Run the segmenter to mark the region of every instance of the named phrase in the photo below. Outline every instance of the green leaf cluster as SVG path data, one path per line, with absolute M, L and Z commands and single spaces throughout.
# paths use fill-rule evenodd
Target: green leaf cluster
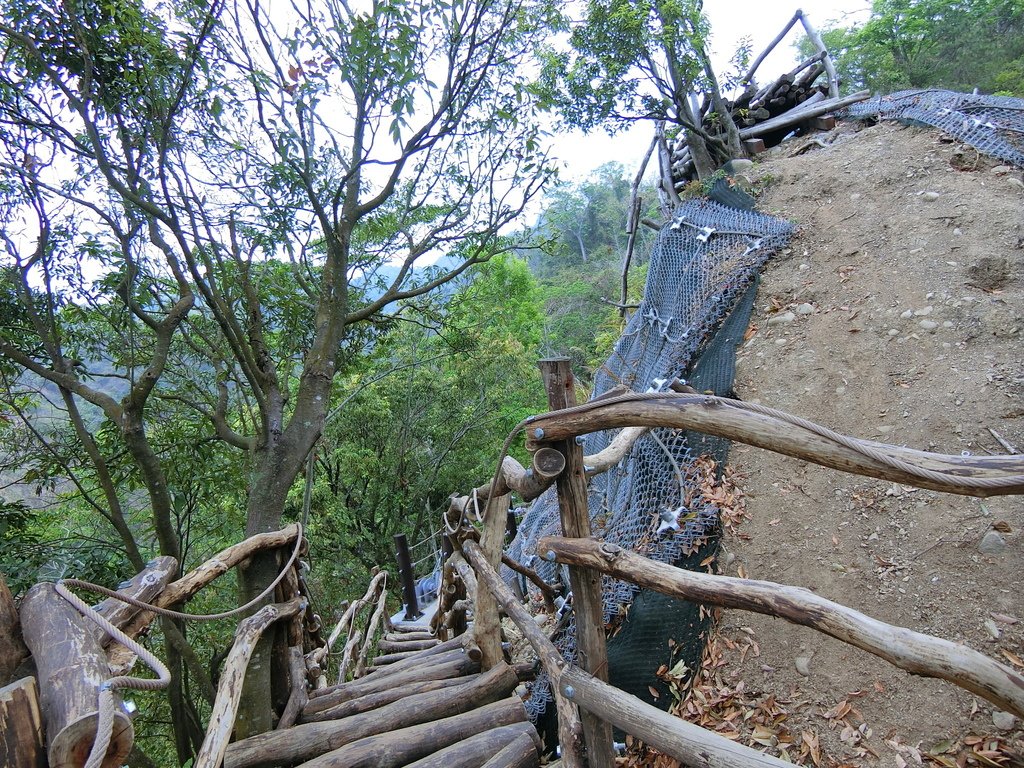
M 859 26 L 834 28 L 823 32 L 823 41 L 835 58 L 844 90 L 851 92 L 865 87 L 883 93 L 909 88 L 937 87 L 967 92 L 977 88 L 982 92 L 1024 96 L 1024 2 L 1020 0 L 874 0 L 869 21 Z M 811 51 L 810 44 L 805 38 L 799 45 L 803 54 Z

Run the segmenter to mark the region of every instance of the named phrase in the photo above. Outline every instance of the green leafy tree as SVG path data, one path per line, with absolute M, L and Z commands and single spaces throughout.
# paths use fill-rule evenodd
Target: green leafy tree
M 379 341 L 372 366 L 339 379 L 338 386 L 347 393 L 345 405 L 330 417 L 316 453 L 310 523 L 313 534 L 312 556 L 329 564 L 315 577 L 335 594 L 375 565 L 387 565 L 393 561 L 393 535 L 401 532 L 418 542 L 439 524 L 439 514 L 452 492 L 463 492 L 484 482 L 494 471 L 493 462 L 507 433 L 527 415 L 544 409 L 544 397 L 536 367 L 542 322 L 537 286 L 525 263 L 512 257 L 500 257 L 474 269 L 440 307 L 405 305 L 387 338 Z M 300 494 L 293 492 L 293 505 L 300 505 Z
M 1024 2 L 1015 0 L 875 0 L 869 20 L 861 26 L 828 30 L 822 35 L 826 45 L 836 58 L 845 89 L 854 90 L 865 87 L 884 93 L 907 88 L 940 87 L 963 91 L 979 90 L 1024 96 Z M 800 43 L 802 51 L 810 51 L 810 43 L 805 40 Z
M 547 105 L 557 110 L 567 124 L 587 130 L 601 126 L 612 132 L 641 119 L 670 124 L 685 132 L 699 176 L 703 179 L 729 158 L 743 156 L 735 123 L 714 117 L 727 114 L 717 80 L 706 50 L 709 28 L 699 0 L 587 0 L 580 19 L 563 18 L 562 24 L 569 32 L 569 50 L 547 49 L 544 53 L 538 90 Z M 707 93 L 713 101 L 714 113 L 705 119 L 691 105 L 690 94 Z
M 545 32 L 543 7 L 487 0 L 452 5 L 396 0 L 357 8 L 331 0 L 270 13 L 262 3 L 211 6 L 5 0 L 0 28 L 5 66 L 0 76 L 0 191 L 8 293 L 24 314 L 0 330 L 0 357 L 56 387 L 103 495 L 102 506 L 136 568 L 150 542 L 129 521 L 123 477 L 135 478 L 147 497 L 146 512 L 160 552 L 183 558 L 181 515 L 190 505 L 172 468 L 194 433 L 172 431 L 161 422 L 189 410 L 202 439 L 237 450 L 245 470 L 234 472 L 247 535 L 279 527 L 295 479 L 324 428 L 338 372 L 363 350 L 366 334 L 395 303 L 426 295 L 513 245 L 498 233 L 518 216 L 549 175 L 521 65 Z M 240 736 L 270 727 L 268 646 L 262 645 L 247 677 L 238 726 Z M 196 747 L 198 719 L 186 700 L 180 662 L 173 661 L 171 708 L 178 760 L 185 763 Z M 269 557 L 256 559 L 242 575 L 242 600 L 262 590 L 277 567 Z M 98 378 L 75 363 L 100 359 L 105 373 Z M 104 426 L 92 429 L 83 409 L 100 410 Z M 120 396 L 110 394 L 110 381 L 121 384 Z

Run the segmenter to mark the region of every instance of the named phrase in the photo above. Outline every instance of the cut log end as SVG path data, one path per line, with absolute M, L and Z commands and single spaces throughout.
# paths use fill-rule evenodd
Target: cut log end
M 85 764 L 93 747 L 98 723 L 98 713 L 93 712 L 68 724 L 58 733 L 51 738 L 48 752 L 50 768 L 79 768 Z M 134 742 L 134 731 L 132 723 L 126 714 L 118 709 L 114 716 L 113 730 L 102 768 L 118 768 L 124 764 Z

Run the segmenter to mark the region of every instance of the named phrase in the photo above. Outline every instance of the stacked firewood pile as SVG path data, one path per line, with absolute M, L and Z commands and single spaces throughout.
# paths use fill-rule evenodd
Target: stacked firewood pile
M 787 112 L 795 107 L 808 101 L 814 102 L 824 100 L 828 95 L 828 82 L 818 82 L 821 75 L 825 73 L 823 60 L 827 53 L 821 52 L 802 63 L 791 71 L 782 75 L 775 81 L 760 89 L 751 83 L 735 101 L 725 101 L 729 111 L 738 127 L 750 127 Z
M 818 34 L 801 11 L 797 12 L 782 31 L 755 60 L 741 80 L 742 92 L 734 99 L 724 99 L 728 119 L 737 127 L 747 155 L 753 155 L 779 143 L 793 131 L 830 127 L 830 121 L 819 118 L 868 97 L 870 92 L 864 91 L 845 97 L 839 97 L 838 77 L 833 63 Z M 799 21 L 817 52 L 794 68 L 761 88 L 754 82 L 754 73 L 763 60 Z M 671 198 L 697 175 L 686 137 L 682 131 L 662 158 L 662 185 Z M 725 141 L 725 123 L 714 111 L 711 97 L 706 96 L 698 116 L 702 127 L 712 136 Z M 666 173 L 666 159 L 671 170 Z

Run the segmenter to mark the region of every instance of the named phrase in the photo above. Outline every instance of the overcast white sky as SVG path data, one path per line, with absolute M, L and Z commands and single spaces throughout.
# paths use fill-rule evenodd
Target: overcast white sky
M 740 39 L 745 36 L 751 37 L 753 56 L 757 56 L 801 7 L 812 24 L 819 29 L 829 27 L 834 20 L 847 24 L 866 20 L 870 9 L 870 0 L 815 0 L 801 4 L 792 0 L 712 0 L 705 4 L 705 12 L 711 22 L 712 38 L 712 57 L 718 73 L 725 71 Z M 614 160 L 624 163 L 628 175 L 634 174 L 650 142 L 653 126 L 641 123 L 628 131 L 609 137 L 600 129 L 589 135 L 576 131 L 558 136 L 553 142 L 555 154 L 565 162 L 564 179 L 582 179 L 603 163 Z M 802 27 L 797 25 L 758 68 L 759 80 L 763 83 L 794 67 L 797 61 L 794 45 L 802 33 Z

